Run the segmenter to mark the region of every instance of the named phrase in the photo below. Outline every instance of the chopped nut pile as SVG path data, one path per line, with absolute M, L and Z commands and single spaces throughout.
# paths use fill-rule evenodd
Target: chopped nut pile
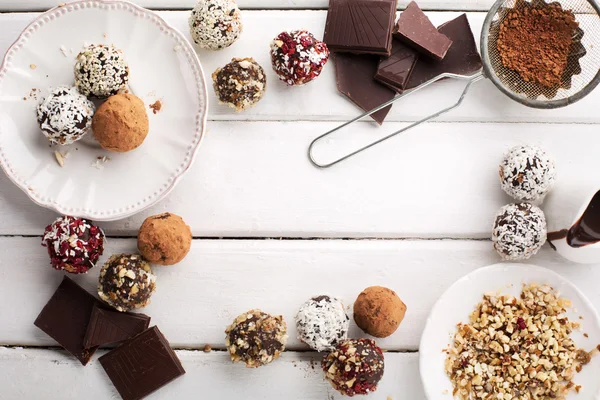
M 590 361 L 591 353 L 578 349 L 570 336 L 574 328 L 579 328 L 579 323 L 571 323 L 564 313 L 571 304 L 568 300 L 561 298 L 553 288 L 547 285 L 530 284 L 524 287 L 519 298 L 491 293 L 485 294 L 482 301 L 471 314 L 469 324 L 458 324 L 453 344 L 448 351 L 445 368 L 454 386 L 453 394 L 463 400 L 486 399 L 510 400 L 563 399 L 571 390 L 580 390 L 572 381 L 574 374 Z

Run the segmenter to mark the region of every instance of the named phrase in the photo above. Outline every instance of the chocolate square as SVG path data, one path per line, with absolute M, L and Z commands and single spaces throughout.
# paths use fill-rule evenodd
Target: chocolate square
M 144 314 L 134 313 L 127 313 L 111 311 L 95 306 L 92 312 L 83 345 L 87 348 L 117 343 L 131 338 L 147 329 L 150 322 L 150 317 Z
M 389 56 L 391 52 L 391 42 L 396 12 L 397 0 L 330 0 L 323 40 L 332 52 L 348 52 L 358 54 L 372 54 Z
M 86 365 L 98 347 L 86 348 L 83 344 L 92 310 L 102 303 L 69 278 L 65 276 L 55 292 L 36 319 L 34 324 L 55 340 L 66 350 Z
M 156 326 L 153 326 L 98 359 L 117 390 L 124 400 L 140 400 L 164 386 L 186 372 L 183 368 L 177 356 L 170 346 L 168 342 Z
M 393 39 L 392 52 L 391 57 L 381 57 L 375 77 L 376 80 L 386 85 L 400 93 L 404 90 L 407 82 L 419 57 L 416 51 L 401 42 L 397 39 Z

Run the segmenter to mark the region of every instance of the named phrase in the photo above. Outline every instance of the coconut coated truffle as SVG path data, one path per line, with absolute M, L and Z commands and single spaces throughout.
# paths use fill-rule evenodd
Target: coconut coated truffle
M 180 262 L 189 252 L 192 240 L 192 233 L 190 228 L 179 215 L 168 213 L 161 214 L 149 217 L 145 220 L 140 229 L 138 235 L 138 248 L 142 256 L 147 260 L 152 263 L 163 265 L 171 265 Z
M 351 397 L 355 395 L 365 395 L 375 391 L 384 373 L 384 357 L 382 351 L 373 340 L 367 339 L 348 339 L 338 344 L 336 348 L 325 357 L 322 362 L 322 368 L 325 373 L 326 378 L 334 388 L 342 394 Z
M 117 94 L 107 99 L 98 109 L 93 118 L 92 126 L 95 137 L 103 149 L 118 152 L 125 152 L 133 150 L 141 145 L 145 139 L 149 131 L 149 123 L 148 118 L 144 104 L 137 96 L 130 94 Z
M 209 50 L 219 50 L 227 47 L 234 43 L 242 33 L 243 27 L 241 20 L 241 13 L 234 0 L 200 0 L 193 9 L 188 21 L 191 35 L 195 43 L 202 48 Z
M 520 204 L 509 204 L 501 208 L 496 217 L 493 228 L 492 237 L 494 247 L 500 256 L 505 260 L 523 260 L 528 259 L 537 253 L 546 241 L 547 233 L 547 229 L 546 220 L 543 211 L 538 207 L 525 202 Z
M 81 93 L 86 96 L 94 96 L 100 98 L 104 98 L 118 93 L 127 86 L 129 78 L 129 68 L 122 51 L 111 45 L 109 46 L 100 44 L 98 45 L 92 44 L 78 54 L 74 68 L 75 84 Z
M 509 195 L 519 201 L 531 201 L 535 202 L 543 199 L 553 186 L 556 178 L 556 171 L 554 162 L 545 151 L 537 147 L 531 146 L 517 146 L 510 149 L 505 155 L 499 168 L 499 172 L 502 189 Z
M 252 58 L 233 58 L 231 62 L 222 68 L 218 68 L 212 75 L 214 91 L 220 103 L 228 105 L 238 111 L 242 111 L 254 105 L 263 97 L 266 87 L 266 76 L 262 67 Z
M 42 240 L 42 246 L 47 247 L 52 267 L 57 270 L 63 270 L 72 273 L 85 273 L 96 264 L 99 258 L 103 253 L 105 236 L 102 230 L 85 219 L 66 216 L 58 218 L 51 224 L 46 227 Z
M 367 288 L 360 293 L 354 304 L 354 319 L 358 327 L 368 334 L 379 338 L 383 338 L 389 336 L 395 332 L 404 318 L 407 307 L 393 290 L 379 286 L 373 286 Z
M 346 339 L 349 326 L 349 318 L 345 311 L 344 306 L 339 299 L 324 295 L 315 297 L 303 304 L 296 316 L 297 338 L 316 351 L 330 351 L 342 340 Z
M 273 68 L 281 80 L 291 86 L 298 85 L 302 85 L 309 82 L 318 77 L 329 58 L 329 51 L 327 45 L 323 42 L 316 39 L 313 34 L 305 30 L 297 30 L 293 31 L 280 33 L 272 42 L 270 46 L 271 59 Z
M 92 102 L 88 100 L 85 96 L 79 93 L 76 87 L 60 86 L 50 90 L 49 94 L 40 102 L 37 108 L 37 117 L 40 128 L 49 141 L 55 144 L 66 145 L 71 144 L 83 137 L 90 129 L 95 108 Z
M 248 368 L 256 368 L 268 364 L 279 357 L 284 350 L 287 342 L 286 324 L 282 316 L 272 316 L 257 309 L 253 309 L 238 316 L 234 321 L 226 330 L 226 344 L 233 362 L 244 362 Z
M 149 264 L 139 254 L 121 254 L 112 256 L 101 269 L 99 280 L 98 293 L 101 299 L 114 308 L 119 311 L 124 312 L 139 308 L 143 308 L 150 303 L 150 298 L 155 289 L 156 276 L 153 274 Z

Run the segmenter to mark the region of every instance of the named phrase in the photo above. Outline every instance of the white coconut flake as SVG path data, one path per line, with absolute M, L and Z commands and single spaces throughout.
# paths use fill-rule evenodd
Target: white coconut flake
M 65 57 L 68 57 L 68 53 L 66 47 L 63 45 L 61 45 L 60 48 L 60 50 Z

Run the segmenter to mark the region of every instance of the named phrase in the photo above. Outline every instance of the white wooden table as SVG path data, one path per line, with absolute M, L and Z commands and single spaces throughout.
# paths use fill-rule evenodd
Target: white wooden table
M 134 235 L 145 216 L 166 211 L 180 214 L 191 226 L 195 237 L 190 255 L 179 266 L 156 269 L 159 287 L 150 306 L 144 310 L 163 331 L 182 360 L 187 374 L 151 397 L 155 399 L 214 399 L 323 400 L 339 398 L 323 379 L 319 366 L 321 357 L 295 339 L 294 316 L 299 306 L 311 296 L 326 293 L 342 297 L 349 306 L 364 286 L 383 285 L 396 290 L 409 308 L 398 333 L 377 343 L 386 350 L 386 371 L 378 391 L 369 399 L 424 400 L 418 369 L 419 339 L 430 308 L 442 292 L 458 278 L 475 269 L 499 261 L 489 241 L 492 220 L 497 208 L 510 201 L 498 185 L 497 166 L 502 153 L 510 146 L 526 143 L 541 145 L 556 156 L 560 181 L 544 206 L 551 229 L 564 227 L 571 219 L 582 197 L 599 185 L 600 89 L 569 108 L 551 111 L 531 110 L 506 98 L 487 81 L 477 83 L 462 107 L 433 122 L 326 171 L 313 168 L 305 155 L 310 139 L 357 114 L 356 107 L 336 93 L 333 63 L 328 64 L 320 78 L 306 87 L 288 88 L 277 80 L 269 65 L 268 42 L 282 30 L 304 28 L 322 36 L 327 0 L 239 0 L 246 31 L 234 46 L 219 52 L 198 52 L 208 81 L 211 72 L 234 57 L 252 56 L 267 69 L 269 87 L 260 105 L 239 115 L 218 104 L 211 89 L 208 131 L 194 166 L 170 196 L 154 208 L 127 220 L 102 224 L 110 238 L 105 256 L 122 251 L 135 251 Z M 0 399 L 119 399 L 96 358 L 85 368 L 58 348 L 55 343 L 32 323 L 63 276 L 50 268 L 39 238 L 44 228 L 56 215 L 35 205 L 0 173 L 0 346 Z M 224 329 L 236 315 L 253 307 L 286 317 L 290 335 L 288 351 L 273 364 L 253 371 L 230 363 L 224 348 Z M 439 104 L 450 104 L 462 89 L 458 83 L 444 82 L 413 96 L 411 100 L 395 105 L 382 129 L 362 122 L 356 130 L 329 140 L 330 152 L 359 144 L 425 115 Z M 0 0 L 0 55 L 4 53 L 19 33 L 40 11 L 56 5 L 57 0 Z M 600 266 L 571 265 L 546 248 L 531 262 L 554 269 L 575 283 L 600 308 Z M 435 24 L 454 18 L 458 11 L 466 11 L 476 36 L 479 32 L 486 12 L 493 0 L 420 0 Z M 140 5 L 159 9 L 162 17 L 188 35 L 187 17 L 194 0 L 139 0 Z M 92 292 L 96 287 L 98 268 L 75 279 Z M 211 354 L 200 351 L 206 343 L 213 347 Z M 362 335 L 353 325 L 350 336 Z

